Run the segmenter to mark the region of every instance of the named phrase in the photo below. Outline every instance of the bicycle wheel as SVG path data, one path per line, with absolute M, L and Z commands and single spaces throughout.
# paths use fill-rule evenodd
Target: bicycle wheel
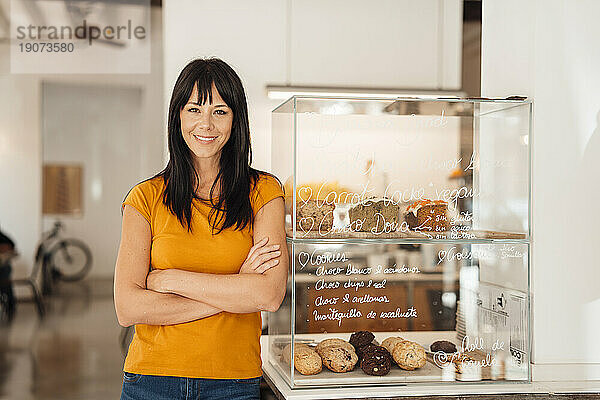
M 81 279 L 90 271 L 92 264 L 92 254 L 86 244 L 79 240 L 75 239 L 63 239 L 54 246 L 50 251 L 50 261 L 57 278 L 64 281 L 76 281 Z

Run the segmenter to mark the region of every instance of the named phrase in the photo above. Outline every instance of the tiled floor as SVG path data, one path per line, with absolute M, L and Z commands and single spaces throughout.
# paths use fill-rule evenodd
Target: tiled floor
M 0 399 L 22 399 L 118 399 L 120 395 L 123 357 L 119 343 L 120 328 L 116 320 L 112 296 L 112 282 L 108 280 L 68 283 L 60 287 L 60 294 L 50 297 L 47 316 L 41 321 L 37 316 L 33 303 L 19 303 L 16 316 L 11 325 L 0 327 Z
M 57 294 L 48 298 L 48 313 L 42 321 L 38 318 L 33 303 L 19 303 L 16 317 L 10 325 L 0 327 L 0 400 L 14 400 L 40 399 L 47 400 L 102 400 L 119 399 L 121 390 L 123 357 L 120 342 L 121 328 L 117 322 L 113 304 L 111 280 L 96 280 L 62 284 Z M 263 394 L 263 399 L 274 398 L 268 389 Z

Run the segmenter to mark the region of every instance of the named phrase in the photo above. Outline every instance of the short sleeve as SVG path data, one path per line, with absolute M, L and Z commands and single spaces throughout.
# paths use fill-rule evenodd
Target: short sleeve
M 122 213 L 125 205 L 129 205 L 136 209 L 150 224 L 151 222 L 151 205 L 153 202 L 152 196 L 153 192 L 150 187 L 150 183 L 147 181 L 139 184 L 133 187 L 127 195 L 121 206 L 121 211 Z
M 278 197 L 284 197 L 284 191 L 279 181 L 271 175 L 261 175 L 254 190 L 254 194 L 251 201 L 254 214 L 255 214 L 268 202 Z

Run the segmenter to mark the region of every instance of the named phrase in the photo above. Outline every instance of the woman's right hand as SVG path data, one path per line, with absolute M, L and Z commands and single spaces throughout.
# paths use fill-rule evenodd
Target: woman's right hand
M 267 246 L 268 241 L 268 237 L 265 237 L 255 244 L 250 250 L 245 260 L 240 269 L 239 273 L 256 273 L 261 274 L 270 269 L 276 266 L 279 262 L 278 258 L 281 254 L 280 248 L 279 244 Z

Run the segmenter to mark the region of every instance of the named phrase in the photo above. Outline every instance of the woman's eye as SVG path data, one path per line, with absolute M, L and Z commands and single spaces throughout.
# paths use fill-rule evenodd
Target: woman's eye
M 192 107 L 187 110 L 190 112 L 194 112 L 194 113 L 199 111 L 199 109 L 194 107 Z
M 227 113 L 226 111 L 222 110 L 216 110 L 215 112 L 219 115 L 226 115 Z

